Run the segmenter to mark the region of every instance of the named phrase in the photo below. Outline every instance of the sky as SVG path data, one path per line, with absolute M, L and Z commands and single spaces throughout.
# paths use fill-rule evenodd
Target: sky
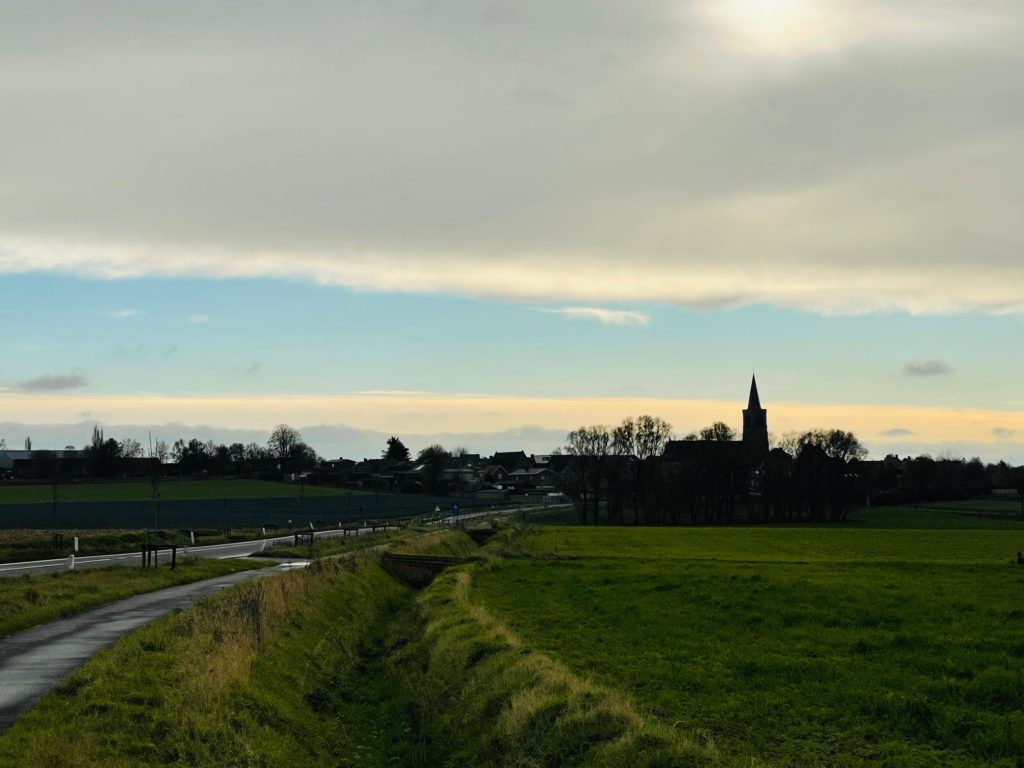
M 97 422 L 112 436 L 264 440 L 273 424 L 288 422 L 325 456 L 372 457 L 394 433 L 415 449 L 436 441 L 477 451 L 551 451 L 576 427 L 649 412 L 667 418 L 680 436 L 720 418 L 738 429 L 753 371 L 774 433 L 832 426 L 854 431 L 873 453 L 964 455 L 1024 463 L 1024 257 L 1024 101 L 1024 7 L 1017 2 L 786 0 L 604 2 L 174 2 L 0 2 L 0 436 L 13 448 L 31 434 L 36 448 L 86 443 Z

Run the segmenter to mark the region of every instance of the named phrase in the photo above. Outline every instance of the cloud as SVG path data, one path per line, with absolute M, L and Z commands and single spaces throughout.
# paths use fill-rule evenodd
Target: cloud
M 0 187 L 0 273 L 48 271 L 107 279 L 166 276 L 303 280 L 364 290 L 456 294 L 559 305 L 658 302 L 705 308 L 762 303 L 828 313 L 904 310 L 916 313 L 1024 311 L 1024 220 L 1018 210 L 1024 187 L 1024 75 L 1019 56 L 1024 8 L 1019 2 L 826 0 L 619 3 L 603 0 L 568 5 L 531 0 L 506 13 L 455 3 L 302 3 L 284 13 L 274 4 L 259 4 L 243 19 L 195 0 L 161 4 L 149 14 L 127 13 L 114 0 L 98 0 L 98 13 L 118 21 L 108 26 L 54 25 L 53 18 L 79 18 L 80 3 L 19 3 L 0 27 L 0 101 L 6 105 L 0 140 L 7 158 Z
M 107 313 L 107 316 L 112 319 L 126 319 L 135 316 L 139 314 L 139 310 L 132 308 L 125 308 L 123 309 L 113 310 Z
M 919 377 L 926 377 L 950 375 L 954 372 L 953 368 L 945 362 L 937 359 L 915 362 L 908 362 L 904 368 L 904 374 L 908 376 Z
M 591 319 L 607 325 L 619 325 L 642 326 L 648 325 L 650 321 L 650 315 L 644 312 L 632 310 L 616 310 L 594 307 L 562 307 L 564 308 L 542 309 L 538 311 L 548 313 L 557 314 L 576 319 Z
M 263 365 L 262 361 L 254 361 L 246 366 L 242 368 L 240 372 L 244 375 L 254 375 L 262 369 Z
M 195 324 L 203 324 L 208 323 L 210 318 L 204 314 L 200 314 L 196 313 L 187 315 L 185 319 L 189 322 Z
M 1001 441 L 1006 440 L 1013 440 L 1020 434 L 1020 430 L 1001 427 L 994 427 L 992 430 L 992 434 L 996 439 Z
M 910 436 L 916 433 L 912 430 L 901 427 L 894 427 L 878 433 L 884 437 L 895 437 Z
M 55 392 L 80 388 L 88 385 L 88 379 L 80 373 L 72 373 L 68 374 L 46 374 L 33 378 L 21 381 L 13 385 L 13 389 L 24 392 Z

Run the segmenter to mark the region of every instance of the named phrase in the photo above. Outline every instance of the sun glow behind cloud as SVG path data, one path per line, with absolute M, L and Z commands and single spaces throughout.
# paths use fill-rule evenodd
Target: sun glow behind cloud
M 675 302 L 702 308 L 764 303 L 822 312 L 1018 310 L 1024 305 L 1024 270 L 1018 253 L 1024 226 L 1017 209 L 1023 175 L 1020 38 L 1023 11 L 1014 1 L 718 0 L 624 4 L 602 0 L 572 5 L 524 2 L 499 19 L 471 4 L 299 4 L 286 15 L 266 5 L 241 15 L 187 0 L 132 14 L 101 0 L 90 12 L 119 19 L 113 26 L 60 24 L 54 7 L 24 3 L 0 26 L 0 101 L 13 105 L 0 128 L 0 155 L 9 159 L 0 182 L 0 272 L 57 271 L 106 278 L 138 276 L 249 277 L 299 279 L 371 290 L 469 295 L 535 302 Z M 71 18 L 81 6 L 68 2 L 56 4 Z
M 716 0 L 706 5 L 705 12 L 737 46 L 754 53 L 775 56 L 793 56 L 813 52 L 834 51 L 843 41 L 836 38 L 836 19 L 830 12 L 831 4 L 808 0 Z

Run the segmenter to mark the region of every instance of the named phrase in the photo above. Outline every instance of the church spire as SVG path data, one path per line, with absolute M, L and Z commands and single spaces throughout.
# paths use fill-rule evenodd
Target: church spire
M 761 408 L 756 382 L 756 378 L 752 373 L 752 378 L 748 404 L 748 410 L 760 410 Z
M 769 443 L 767 423 L 767 411 L 761 407 L 756 381 L 756 377 L 752 376 L 748 407 L 743 412 L 743 433 L 742 437 L 743 443 L 747 446 L 751 456 L 765 456 L 769 450 Z

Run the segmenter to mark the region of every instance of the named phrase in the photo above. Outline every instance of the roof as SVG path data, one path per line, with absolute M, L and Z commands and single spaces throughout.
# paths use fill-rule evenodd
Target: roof
M 525 453 L 521 450 L 513 452 L 496 452 L 492 458 L 490 463 L 502 466 L 506 469 L 510 467 L 515 468 L 529 464 Z
M 756 383 L 756 377 L 752 375 L 751 385 L 748 403 L 748 410 L 762 410 Z
M 687 462 L 696 459 L 705 459 L 710 456 L 725 457 L 746 457 L 747 447 L 742 441 L 686 440 L 672 440 L 667 442 L 663 454 L 663 460 L 670 462 Z

